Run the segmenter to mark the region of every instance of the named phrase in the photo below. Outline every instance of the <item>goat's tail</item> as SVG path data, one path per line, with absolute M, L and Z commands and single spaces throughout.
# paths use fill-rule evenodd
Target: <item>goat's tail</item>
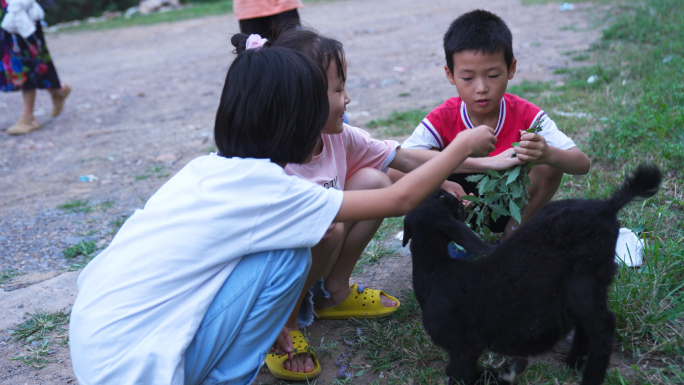
M 608 209 L 613 213 L 617 213 L 623 207 L 636 197 L 651 197 L 657 192 L 663 176 L 657 166 L 650 164 L 640 164 L 634 172 L 627 176 L 621 187 L 614 193 L 609 200 L 609 204 Z

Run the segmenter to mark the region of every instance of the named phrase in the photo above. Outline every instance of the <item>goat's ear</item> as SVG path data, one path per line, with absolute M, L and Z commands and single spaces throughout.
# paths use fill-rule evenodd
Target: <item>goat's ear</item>
M 405 247 L 410 239 L 412 235 L 411 233 L 410 226 L 407 226 L 406 221 L 404 221 L 404 230 L 402 242 L 402 247 Z

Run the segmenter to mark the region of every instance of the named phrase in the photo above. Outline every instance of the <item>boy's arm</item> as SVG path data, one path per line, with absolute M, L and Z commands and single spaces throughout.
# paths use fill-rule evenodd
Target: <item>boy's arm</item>
M 492 127 L 480 126 L 475 129 L 460 135 L 446 148 L 424 164 L 405 176 L 389 187 L 381 189 L 367 190 L 345 191 L 342 205 L 335 219 L 336 222 L 345 222 L 405 215 L 411 211 L 439 186 L 452 172 L 455 168 L 469 156 L 485 156 L 493 150 L 496 141 Z
M 583 175 L 587 174 L 590 168 L 590 159 L 577 147 L 573 147 L 565 150 L 550 146 L 546 142 L 543 136 L 532 133 L 524 133 L 521 137 L 520 145 L 514 149 L 518 158 L 523 161 L 535 164 L 547 164 L 567 174 L 576 175 Z

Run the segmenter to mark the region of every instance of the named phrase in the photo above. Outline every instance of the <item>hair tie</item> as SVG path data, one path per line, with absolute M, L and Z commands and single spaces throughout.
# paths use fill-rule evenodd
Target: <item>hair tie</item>
M 252 34 L 247 38 L 246 43 L 246 50 L 253 49 L 259 49 L 267 42 L 267 38 L 263 38 L 258 34 Z

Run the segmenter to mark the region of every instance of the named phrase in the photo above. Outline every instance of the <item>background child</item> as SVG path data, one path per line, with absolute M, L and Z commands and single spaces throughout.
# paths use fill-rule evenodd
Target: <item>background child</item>
M 233 12 L 237 20 L 239 21 L 240 31 L 246 34 L 258 34 L 264 38 L 271 39 L 273 32 L 283 28 L 295 28 L 300 26 L 300 18 L 297 8 L 304 7 L 300 0 L 233 0 Z
M 450 83 L 456 86 L 458 97 L 450 98 L 427 115 L 407 140 L 401 146 L 407 148 L 441 150 L 461 134 L 479 125 L 493 126 L 498 140 L 495 151 L 488 158 L 468 159 L 458 168 L 450 179 L 462 185 L 466 193 L 477 193 L 476 184 L 465 180 L 468 175 L 493 170 L 505 170 L 513 166 L 527 162 L 535 164 L 529 173 L 531 184 L 528 189 L 530 196 L 529 204 L 522 216 L 523 223 L 536 213 L 543 205 L 549 202 L 559 187 L 563 173 L 582 175 L 589 171 L 590 161 L 571 139 L 561 132 L 545 112 L 530 102 L 511 94 L 505 93 L 508 82 L 515 74 L 517 60 L 513 56 L 511 32 L 501 18 L 487 11 L 477 10 L 462 15 L 453 22 L 444 36 L 444 47 L 446 59 L 445 74 Z M 508 236 L 518 224 L 510 217 L 502 217 L 489 227 L 494 232 L 504 232 L 502 239 Z M 522 132 L 533 126 L 537 121 L 541 122 L 542 131 L 538 134 Z M 521 142 L 514 150 L 510 145 L 515 142 Z M 392 176 L 395 181 L 400 174 L 392 172 Z M 511 158 L 515 151 L 517 158 Z
M 408 173 L 434 156 L 433 152 L 422 150 L 409 150 L 399 147 L 396 141 L 381 141 L 373 139 L 366 131 L 343 123 L 343 116 L 350 99 L 344 87 L 346 79 L 346 63 L 343 47 L 339 41 L 322 36 L 312 30 L 300 29 L 281 31 L 271 42 L 265 42 L 266 46 L 287 48 L 303 53 L 322 64 L 327 73 L 330 112 L 312 159 L 304 164 L 288 164 L 285 168 L 286 173 L 298 176 L 325 187 L 344 191 L 376 189 L 391 186 L 391 181 L 385 173 L 389 166 Z M 399 301 L 379 290 L 367 288 L 355 284 L 350 287 L 349 281 L 356 262 L 382 222 L 381 218 L 366 221 L 334 222 L 319 244 L 312 248 L 313 263 L 301 296 L 301 306 L 296 306 L 285 326 L 294 332 L 299 327 L 309 325 L 313 320 L 312 306 L 320 319 L 336 319 L 376 317 L 386 316 L 398 309 Z M 317 373 L 317 362 L 303 354 L 292 361 L 288 357 L 269 356 L 266 363 L 277 378 L 296 380 L 315 377 Z M 241 52 L 247 45 L 248 35 L 236 34 L 232 40 L 237 52 Z M 441 187 L 457 195 L 465 194 L 460 186 L 452 182 L 445 182 Z M 357 296 L 360 291 L 365 296 Z
M 122 227 L 109 246 L 88 265 L 78 278 L 79 293 L 72 310 L 69 337 L 73 368 L 80 384 L 144 384 L 251 383 L 271 346 L 292 353 L 292 343 L 281 329 L 301 290 L 310 264 L 310 247 L 318 243 L 332 221 L 346 222 L 406 214 L 428 195 L 467 156 L 489 153 L 495 141 L 490 128 L 481 127 L 448 147 L 437 161 L 430 162 L 398 183 L 383 190 L 345 192 L 324 188 L 283 173 L 284 164 L 305 162 L 313 150 L 329 113 L 325 90 L 326 76 L 318 64 L 292 51 L 277 49 L 250 50 L 236 57 L 228 72 L 216 118 L 215 136 L 218 153 L 195 158 L 166 183 Z
M 51 116 L 55 117 L 61 114 L 66 99 L 71 91 L 71 86 L 65 83 L 61 83 L 50 55 L 42 29 L 41 22 L 45 14 L 39 3 L 33 0 L 23 1 L 12 1 L 0 0 L 0 18 L 1 22 L 0 37 L 0 91 L 10 92 L 15 91 L 21 91 L 23 104 L 22 114 L 16 123 L 7 129 L 8 135 L 21 135 L 29 133 L 41 127 L 34 114 L 37 89 L 45 89 L 50 93 L 53 105 Z

